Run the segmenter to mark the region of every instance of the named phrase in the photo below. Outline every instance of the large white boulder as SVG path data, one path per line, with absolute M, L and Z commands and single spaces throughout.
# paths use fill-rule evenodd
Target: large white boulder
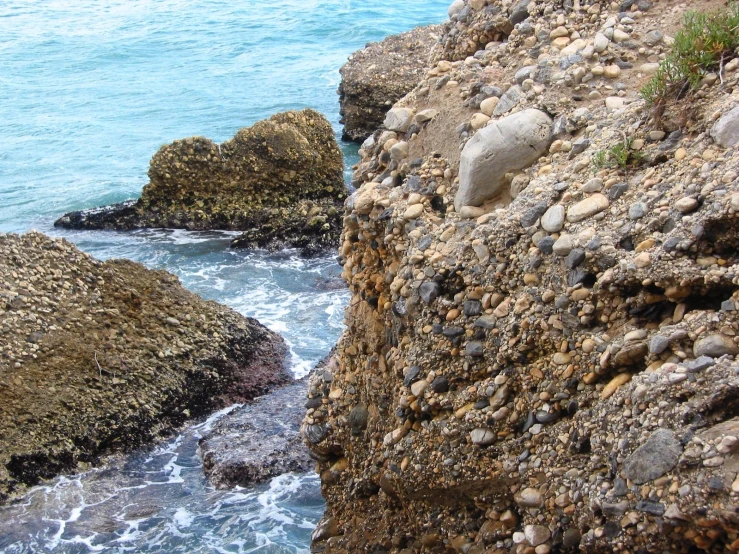
M 465 7 L 464 0 L 454 0 L 448 9 L 448 15 L 450 18 L 457 14 Z
M 506 184 L 505 177 L 506 173 L 520 170 L 529 166 L 547 151 L 552 139 L 552 119 L 545 113 L 536 109 L 528 109 L 501 119 L 479 130 L 465 146 L 461 154 L 459 176 L 459 189 L 455 198 L 455 207 L 457 211 L 463 206 L 479 206 L 498 195 Z
M 414 114 L 413 110 L 401 107 L 399 108 L 391 108 L 386 115 L 384 122 L 385 128 L 391 131 L 406 132 L 410 126 L 412 122 Z
M 722 116 L 713 126 L 710 132 L 713 139 L 721 146 L 725 148 L 736 147 L 739 143 L 739 105 Z

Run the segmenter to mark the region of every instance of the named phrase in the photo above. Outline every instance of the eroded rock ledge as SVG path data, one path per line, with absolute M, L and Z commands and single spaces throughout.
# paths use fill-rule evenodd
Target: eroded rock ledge
M 150 161 L 149 180 L 139 200 L 106 207 L 65 214 L 54 225 L 65 228 L 130 230 L 140 228 L 182 228 L 192 230 L 235 230 L 245 232 L 232 243 L 235 247 L 266 248 L 298 247 L 311 251 L 335 246 L 339 235 L 343 200 L 347 194 L 343 179 L 343 161 L 330 124 L 322 115 L 310 109 L 277 114 L 237 133 L 233 139 L 219 145 L 203 137 L 194 137 L 174 142 L 161 148 Z
M 163 271 L 146 270 L 142 265 L 124 260 L 98 261 L 66 242 L 32 232 L 24 236 L 0 235 L 0 501 L 57 474 L 96 464 L 102 456 L 130 450 L 167 434 L 187 420 L 233 403 L 247 401 L 293 379 L 285 368 L 286 348 L 281 338 L 258 323 L 216 303 L 204 300 L 184 289 L 175 276 Z
M 661 115 L 652 113 L 639 93 L 674 35 L 683 10 L 645 1 L 612 4 L 540 0 L 520 3 L 456 0 L 442 41 L 443 51 L 418 85 L 389 111 L 382 128 L 363 144 L 354 178 L 359 190 L 348 199 L 341 251 L 344 274 L 352 293 L 335 367 L 311 380 L 303 434 L 318 462 L 328 512 L 313 534 L 313 552 L 544 554 L 552 552 L 722 552 L 739 550 L 739 338 L 739 155 L 736 151 L 739 62 L 732 60 L 721 75 L 707 75 L 692 100 L 673 101 Z M 549 116 L 529 136 L 518 137 L 510 119 L 533 110 Z M 520 163 L 508 149 L 527 144 L 536 152 Z M 476 172 L 470 165 L 503 159 Z
M 441 30 L 440 25 L 417 28 L 405 33 L 393 35 L 378 43 L 371 43 L 365 48 L 354 53 L 340 70 L 342 79 L 338 91 L 340 98 L 340 112 L 344 126 L 343 139 L 358 142 L 362 142 L 382 124 L 386 113 L 394 104 L 414 88 L 422 78 Z

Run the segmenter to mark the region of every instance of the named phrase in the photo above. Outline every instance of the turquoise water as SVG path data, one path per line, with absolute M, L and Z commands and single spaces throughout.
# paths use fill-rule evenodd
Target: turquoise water
M 389 34 L 443 19 L 447 2 L 415 0 L 402 1 L 296 0 L 226 2 L 209 0 L 3 0 L 0 7 L 0 231 L 48 230 L 50 222 L 63 212 L 136 197 L 145 183 L 149 158 L 161 145 L 186 136 L 203 135 L 220 142 L 232 137 L 238 129 L 279 111 L 312 107 L 327 115 L 338 129 L 338 70 L 352 51 Z
M 33 229 L 69 239 L 99 258 L 124 257 L 176 273 L 187 287 L 209 299 L 218 300 L 282 333 L 291 348 L 293 369 L 300 376 L 329 351 L 341 332 L 343 310 L 349 294 L 330 286 L 340 272 L 331 255 L 304 261 L 292 252 L 274 254 L 228 250 L 229 233 L 193 233 L 160 230 L 131 233 L 58 231 L 51 224 L 64 212 L 135 198 L 145 183 L 149 159 L 161 145 L 186 136 L 203 135 L 221 143 L 241 128 L 279 111 L 312 107 L 327 115 L 338 134 L 338 69 L 352 52 L 387 35 L 444 19 L 448 1 L 294 0 L 228 2 L 203 0 L 4 0 L 0 3 L 0 232 L 22 232 Z M 203 478 L 196 440 L 205 422 L 190 427 L 169 444 L 116 461 L 112 466 L 76 476 L 65 476 L 33 491 L 18 505 L 0 509 L 0 552 L 248 552 L 271 553 L 308 552 L 310 530 L 324 510 L 315 476 L 288 475 L 254 489 L 231 492 L 214 491 Z M 356 145 L 342 144 L 348 166 L 356 160 Z

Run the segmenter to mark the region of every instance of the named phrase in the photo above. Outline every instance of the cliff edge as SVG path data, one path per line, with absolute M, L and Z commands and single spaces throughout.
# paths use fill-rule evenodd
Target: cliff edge
M 737 18 L 736 7 L 711 19 L 685 15 L 687 4 L 641 0 L 610 3 L 534 0 L 515 3 L 457 0 L 451 6 L 440 53 L 418 86 L 390 109 L 382 127 L 363 143 L 354 179 L 359 188 L 346 202 L 341 251 L 344 278 L 353 292 L 334 366 L 312 378 L 302 432 L 318 462 L 327 513 L 313 534 L 313 552 L 467 553 L 632 552 L 723 552 L 739 550 L 739 361 L 739 259 L 736 252 L 739 209 L 739 112 L 737 44 L 725 49 L 692 80 L 670 65 L 691 30 L 691 41 L 719 22 Z M 701 10 L 720 9 L 719 2 L 707 2 Z

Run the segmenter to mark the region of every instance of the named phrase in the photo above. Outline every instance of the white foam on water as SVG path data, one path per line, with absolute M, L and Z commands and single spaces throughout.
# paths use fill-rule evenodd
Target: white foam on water
M 126 525 L 126 529 L 120 532 L 120 536 L 112 541 L 112 542 L 116 544 L 135 543 L 142 536 L 142 532 L 139 529 L 139 525 L 146 520 L 144 519 L 136 519 L 132 520 L 125 520 L 122 522 Z
M 237 403 L 217 411 L 210 415 L 203 423 L 197 424 L 191 427 L 191 431 L 199 438 L 211 431 L 214 424 L 233 411 L 244 405 Z
M 174 462 L 179 458 L 175 454 L 171 459 L 164 467 L 163 469 L 165 473 L 168 478 L 167 484 L 179 483 L 183 483 L 185 481 L 181 476 L 181 472 L 183 467 Z
M 103 545 L 94 545 L 93 542 L 98 535 L 96 533 L 88 537 L 84 537 L 77 535 L 70 539 L 64 539 L 61 543 L 68 544 L 76 544 L 85 545 L 89 552 L 101 552 L 107 548 Z
M 186 509 L 180 506 L 176 511 L 173 517 L 175 523 L 177 527 L 181 529 L 190 527 L 195 519 L 196 515 L 191 513 Z

